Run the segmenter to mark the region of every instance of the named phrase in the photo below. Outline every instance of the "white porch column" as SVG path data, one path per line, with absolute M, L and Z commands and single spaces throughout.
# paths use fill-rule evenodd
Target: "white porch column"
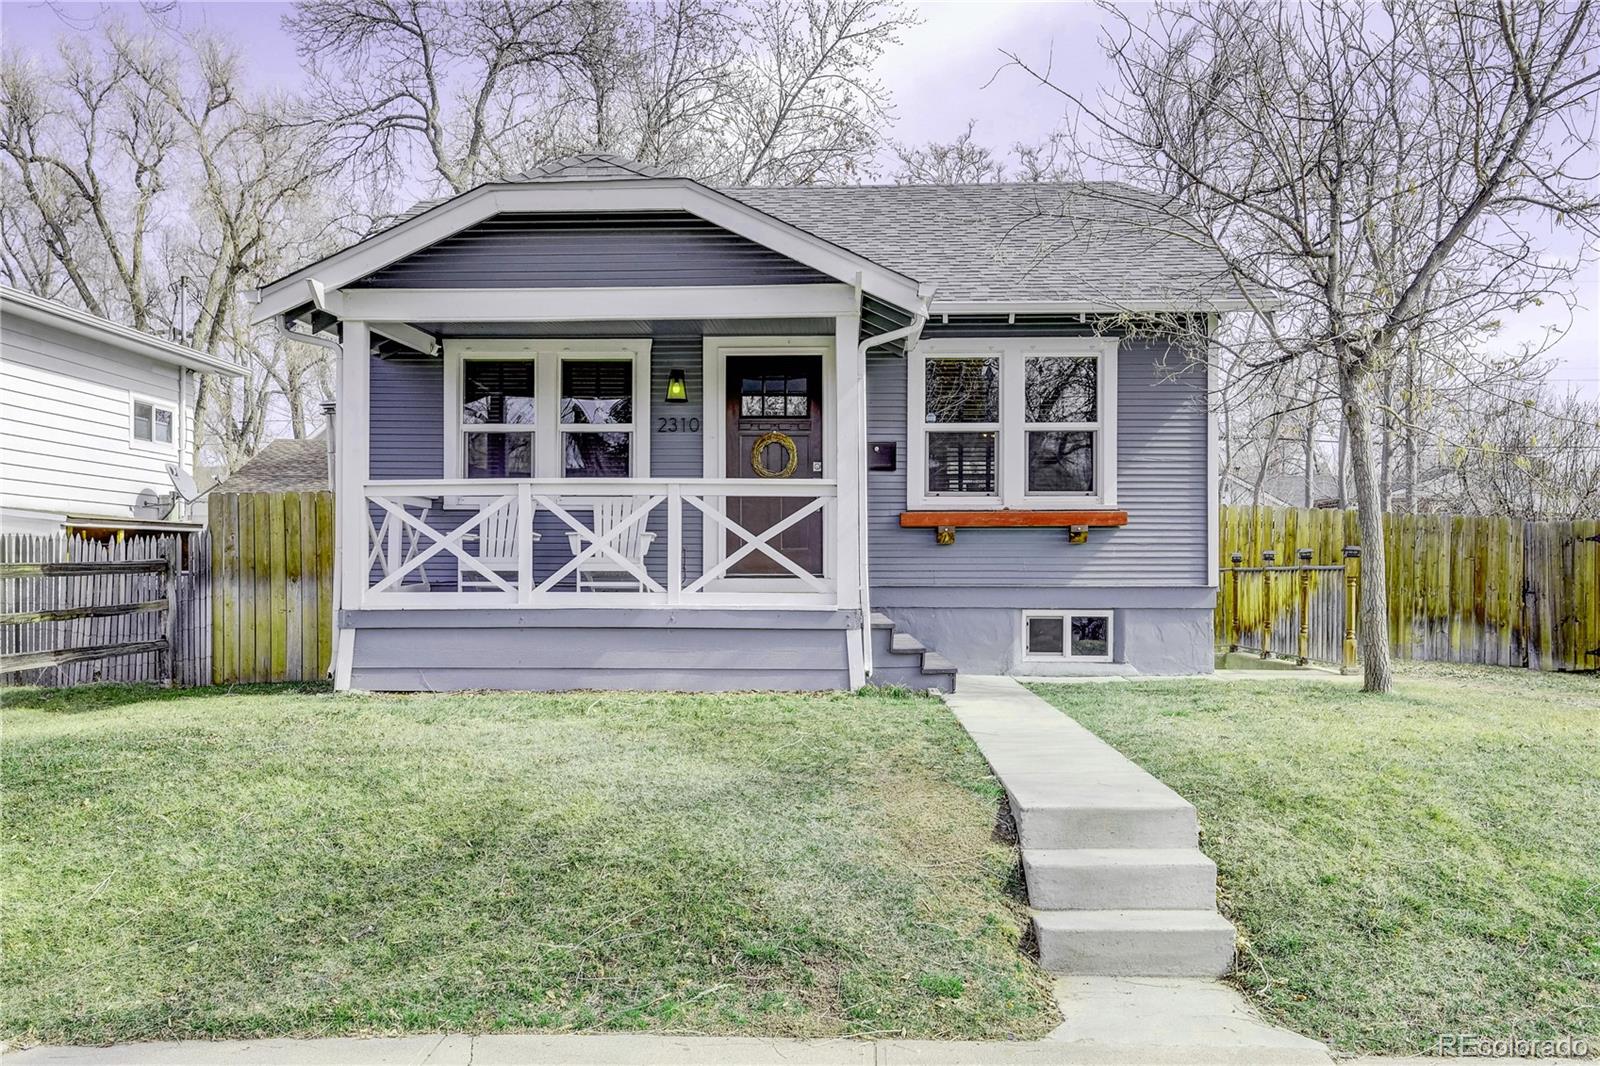
M 341 603 L 345 610 L 360 609 L 367 582 L 366 565 L 369 521 L 363 487 L 369 478 L 370 424 L 369 393 L 370 363 L 370 332 L 366 321 L 346 321 L 342 325 L 342 349 L 338 360 L 337 477 L 336 492 L 338 577 Z
M 859 346 L 859 311 L 835 316 L 835 359 L 836 375 L 835 422 L 837 467 L 834 475 L 838 484 L 835 555 L 839 606 L 843 609 L 861 610 L 866 579 L 865 438 L 866 409 L 865 368 Z M 863 616 L 860 632 L 849 634 L 850 683 L 853 689 L 864 684 L 871 621 Z

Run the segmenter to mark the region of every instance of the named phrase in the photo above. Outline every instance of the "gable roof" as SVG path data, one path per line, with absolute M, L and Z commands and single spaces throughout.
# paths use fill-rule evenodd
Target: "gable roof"
M 589 152 L 556 160 L 504 182 L 489 183 L 459 195 L 420 202 L 389 227 L 338 253 L 263 287 L 260 319 L 304 301 L 304 295 L 287 290 L 325 268 L 337 276 L 320 278 L 330 289 L 351 284 L 363 275 L 502 212 L 685 210 L 770 248 L 776 235 L 786 254 L 843 282 L 862 274 L 864 292 L 906 309 L 917 306 L 919 291 L 934 290 L 933 313 L 1227 310 L 1250 306 L 1205 235 L 1156 194 L 1115 182 L 919 186 L 915 185 L 719 189 L 609 153 Z M 364 271 L 336 273 L 345 261 L 365 263 Z
M 218 493 L 301 491 L 326 490 L 330 488 L 328 443 L 321 433 L 313 437 L 301 439 L 282 439 L 269 442 L 254 456 L 213 487 L 212 491 Z
M 243 376 L 243 369 L 231 361 L 178 344 L 67 305 L 6 286 L 0 286 L 0 322 L 12 316 L 44 323 L 88 339 L 159 362 L 208 373 L 217 373 L 235 377 Z
M 1153 307 L 1195 309 L 1236 306 L 1240 290 L 1203 234 L 1170 209 L 1162 197 L 1118 182 L 725 189 L 725 193 L 826 239 L 850 247 L 899 272 L 936 285 L 935 312 L 963 305 L 1048 305 L 1053 310 L 1145 310 Z

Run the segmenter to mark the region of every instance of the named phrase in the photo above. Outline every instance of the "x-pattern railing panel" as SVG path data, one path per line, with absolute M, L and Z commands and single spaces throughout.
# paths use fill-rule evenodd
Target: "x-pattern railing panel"
M 799 565 L 778 546 L 778 538 L 808 519 L 829 514 L 838 497 L 833 482 L 807 481 L 759 482 L 741 479 L 596 479 L 582 482 L 503 479 L 371 483 L 367 487 L 369 543 L 362 555 L 369 573 L 379 565 L 383 573 L 367 590 L 370 605 L 484 604 L 633 606 L 759 601 L 791 595 L 817 603 L 835 602 L 837 585 L 830 574 L 820 576 Z M 491 570 L 471 551 L 470 542 L 486 521 L 509 508 L 529 528 L 519 531 L 516 572 Z M 546 515 L 558 522 L 579 547 L 538 581 L 534 579 L 534 516 Z M 481 576 L 490 589 L 451 592 L 405 583 L 408 576 L 425 576 L 428 562 L 442 555 L 455 558 L 462 570 Z M 765 529 L 752 530 L 726 513 L 729 499 L 776 498 L 794 500 L 795 508 Z M 665 581 L 656 578 L 631 546 L 656 514 L 664 519 Z M 792 593 L 775 593 L 771 574 L 757 585 L 745 585 L 733 569 L 753 556 L 771 560 L 782 572 L 778 581 L 793 581 Z M 575 574 L 596 569 L 628 576 L 639 588 L 585 592 L 571 584 Z M 586 505 L 603 498 L 630 500 L 623 517 L 598 530 L 582 516 Z M 690 537 L 704 538 L 705 566 L 698 575 L 686 574 L 685 552 Z M 686 506 L 701 514 L 700 528 L 685 529 Z M 435 527 L 468 509 L 473 512 L 451 530 Z M 382 511 L 382 525 L 371 520 L 372 506 Z M 546 535 L 544 545 L 566 542 Z M 410 539 L 396 553 L 401 533 Z

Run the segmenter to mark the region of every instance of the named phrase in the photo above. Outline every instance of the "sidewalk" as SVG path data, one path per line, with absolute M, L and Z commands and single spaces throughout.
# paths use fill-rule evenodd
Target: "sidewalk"
M 617 1034 L 577 1035 L 510 1034 L 477 1036 L 451 1035 L 304 1040 L 202 1041 L 131 1044 L 108 1047 L 39 1047 L 4 1055 L 5 1066 L 1137 1066 L 1326 1066 L 1333 1061 L 1322 1045 L 1260 1022 L 1234 989 L 1210 980 L 1161 978 L 1065 978 L 1055 986 L 1064 1021 L 1046 1040 L 1023 1042 L 953 1042 L 890 1040 L 798 1040 Z

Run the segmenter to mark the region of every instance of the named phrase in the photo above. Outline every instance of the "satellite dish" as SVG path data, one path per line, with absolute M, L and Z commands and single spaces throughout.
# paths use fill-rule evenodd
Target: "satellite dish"
M 156 493 L 154 489 L 146 488 L 138 492 L 133 508 L 134 518 L 146 520 L 159 520 L 170 506 L 171 497 L 164 497 Z
M 201 495 L 192 476 L 177 464 L 169 463 L 165 467 L 178 496 L 185 502 L 194 502 Z

